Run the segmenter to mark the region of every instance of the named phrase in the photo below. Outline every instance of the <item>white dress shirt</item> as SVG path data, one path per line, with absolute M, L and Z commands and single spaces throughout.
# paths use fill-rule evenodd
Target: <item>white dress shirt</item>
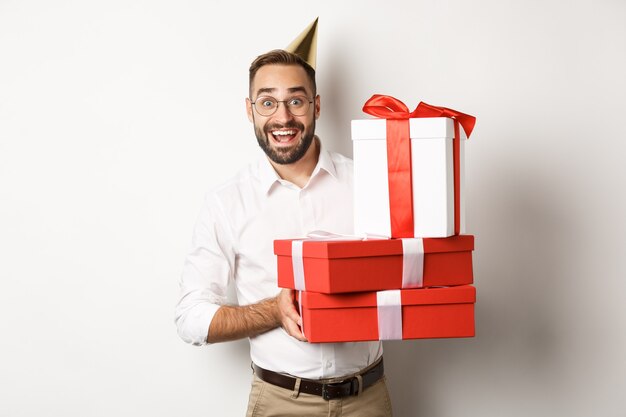
M 317 164 L 308 183 L 302 189 L 278 176 L 266 156 L 248 166 L 227 182 L 207 193 L 193 236 L 192 249 L 186 259 L 180 283 L 180 298 L 175 310 L 175 319 L 180 337 L 188 343 L 204 346 L 212 318 L 220 306 L 226 302 L 226 291 L 230 279 L 234 281 L 239 305 L 251 304 L 277 295 L 280 290 L 277 286 L 277 261 L 273 251 L 273 240 L 305 237 L 309 231 L 322 230 L 344 234 L 353 233 L 353 180 L 352 161 L 340 154 L 328 152 L 322 146 Z M 336 343 L 315 344 L 297 341 L 280 327 L 249 339 L 251 356 L 254 363 L 265 369 L 311 379 L 332 378 L 354 373 L 373 363 L 382 353 L 382 342 Z

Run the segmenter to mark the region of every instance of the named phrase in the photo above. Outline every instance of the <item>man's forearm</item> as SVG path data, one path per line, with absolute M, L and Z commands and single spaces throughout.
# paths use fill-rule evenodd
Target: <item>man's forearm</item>
M 236 306 L 224 305 L 220 307 L 214 316 L 208 331 L 207 342 L 212 343 L 229 341 L 257 335 L 273 329 L 281 325 L 281 320 L 277 305 L 277 298 L 270 298 L 262 301 L 258 303 L 245 306 Z

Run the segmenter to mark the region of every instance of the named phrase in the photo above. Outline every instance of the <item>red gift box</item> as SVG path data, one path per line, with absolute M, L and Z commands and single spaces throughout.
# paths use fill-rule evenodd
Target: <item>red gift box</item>
M 473 283 L 472 254 L 474 247 L 474 235 L 461 235 L 445 238 L 363 240 L 274 240 L 274 251 L 278 259 L 278 287 L 324 293 L 338 293 L 421 287 L 466 285 Z M 411 246 L 423 246 L 416 252 L 411 250 Z
M 338 342 L 432 338 L 473 337 L 475 333 L 474 318 L 475 288 L 470 285 L 463 286 L 419 289 L 397 290 L 374 292 L 330 295 L 303 291 L 298 293 L 299 307 L 303 322 L 303 333 L 309 342 Z

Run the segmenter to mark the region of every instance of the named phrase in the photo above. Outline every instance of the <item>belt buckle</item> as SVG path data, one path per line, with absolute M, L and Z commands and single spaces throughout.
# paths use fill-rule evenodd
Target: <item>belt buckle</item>
M 322 384 L 322 398 L 327 401 L 336 398 L 341 398 L 345 396 L 343 392 L 340 391 L 338 395 L 331 396 L 331 394 L 327 388 L 332 387 L 340 388 L 344 385 L 349 384 L 349 391 L 346 396 L 351 396 L 358 392 L 358 380 L 355 378 L 351 378 L 349 379 L 338 382 L 326 384 Z
M 329 401 L 331 398 L 327 389 L 330 384 L 322 384 L 322 398 L 327 401 Z

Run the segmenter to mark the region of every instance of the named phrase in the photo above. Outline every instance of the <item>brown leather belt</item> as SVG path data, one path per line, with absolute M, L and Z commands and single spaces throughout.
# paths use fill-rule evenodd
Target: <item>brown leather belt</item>
M 334 399 L 352 395 L 356 395 L 382 378 L 384 374 L 384 368 L 382 358 L 377 364 L 360 374 L 338 382 L 326 383 L 320 381 L 305 379 L 300 380 L 299 392 L 322 396 L 326 400 Z M 293 391 L 296 385 L 297 378 L 263 369 L 253 363 L 252 367 L 256 376 L 265 382 Z M 359 378 L 362 382 L 362 387 L 359 386 Z

